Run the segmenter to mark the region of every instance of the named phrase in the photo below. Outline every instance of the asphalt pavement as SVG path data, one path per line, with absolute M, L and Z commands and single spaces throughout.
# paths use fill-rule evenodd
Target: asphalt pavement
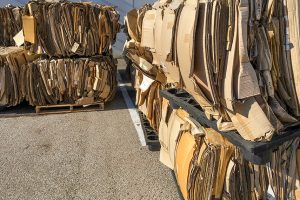
M 159 153 L 150 151 L 141 145 L 122 95 L 120 88 L 114 101 L 106 105 L 104 111 L 58 115 L 32 116 L 24 114 L 19 117 L 0 118 L 0 200 L 7 200 L 88 200 L 121 200 L 150 199 L 173 200 L 180 199 L 170 170 L 159 162 Z M 124 68 L 120 67 L 120 72 L 124 74 Z M 131 97 L 133 98 L 133 92 L 129 91 Z

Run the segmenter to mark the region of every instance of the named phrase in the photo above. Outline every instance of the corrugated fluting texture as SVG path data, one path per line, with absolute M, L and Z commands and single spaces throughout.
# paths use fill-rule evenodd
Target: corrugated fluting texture
M 96 1 L 93 1 L 102 4 L 116 6 L 118 11 L 119 11 L 121 17 L 120 21 L 123 25 L 124 19 L 124 17 L 128 11 L 132 9 L 133 7 L 137 7 L 138 8 L 147 3 L 152 3 L 156 1 L 154 0 L 100 0 Z M 114 54 L 116 57 L 121 56 L 123 50 L 123 46 L 125 42 L 126 38 L 125 34 L 119 32 L 117 40 L 114 46 Z M 27 0 L 0 0 L 0 6 L 4 6 L 9 4 L 17 6 L 21 6 L 27 2 Z M 82 2 L 79 0 L 72 0 L 75 2 Z M 85 1 L 89 1 L 91 0 L 87 0 Z

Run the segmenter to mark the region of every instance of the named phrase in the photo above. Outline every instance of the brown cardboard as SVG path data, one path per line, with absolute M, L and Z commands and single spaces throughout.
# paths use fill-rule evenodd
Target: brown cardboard
M 174 52 L 175 54 L 175 49 L 174 41 L 175 43 L 176 24 L 179 13 L 179 9 L 181 8 L 183 0 L 173 0 L 169 5 L 169 6 L 164 9 L 164 15 L 162 24 L 161 35 L 162 39 L 160 40 L 162 41 L 161 46 L 162 60 L 162 64 L 165 65 L 166 60 L 167 62 L 174 61 L 175 57 Z
M 154 44 L 155 48 L 151 51 L 153 51 L 153 64 L 159 65 L 161 64 L 162 48 L 162 35 L 163 17 L 163 10 L 161 9 L 157 9 L 156 12 L 156 16 L 154 30 L 154 39 L 155 37 Z
M 94 97 L 83 97 L 79 99 L 76 101 L 76 104 L 81 105 L 87 105 L 91 104 L 95 102 L 94 99 Z
M 248 54 L 247 40 L 248 28 L 249 7 L 248 2 L 247 0 L 241 0 L 239 7 L 239 19 L 238 23 L 239 23 L 238 27 L 239 35 L 239 47 L 240 65 L 238 77 L 238 85 L 236 94 L 238 99 L 244 99 L 250 97 L 255 96 L 260 94 L 260 91 L 256 74 L 253 67 L 250 62 Z
M 8 5 L 10 6 L 0 7 L 0 46 L 12 46 L 16 45 L 16 44 L 13 38 L 22 30 L 22 22 L 21 18 L 23 10 L 23 8 L 12 6 L 14 5 Z
M 120 29 L 119 19 L 119 15 L 115 8 L 113 7 L 97 4 L 88 4 L 68 2 L 62 2 L 52 3 L 41 1 L 35 1 L 25 5 L 23 20 L 25 40 L 28 42 L 25 44 L 25 48 L 33 53 L 43 53 L 47 54 L 51 57 L 60 57 L 58 58 L 74 56 L 92 56 L 102 54 L 109 54 L 112 46 L 116 40 L 116 36 Z M 57 13 L 61 13 L 58 17 Z
M 26 80 L 25 75 L 27 68 L 23 66 L 39 57 L 37 56 L 27 56 L 28 52 L 23 49 L 16 47 L 0 47 L 0 70 L 1 74 L 0 87 L 0 106 L 15 106 L 21 103 L 25 99 L 27 94 L 25 84 Z
M 162 24 L 161 34 L 161 38 L 162 44 L 160 44 L 161 46 L 162 61 L 163 63 L 166 61 L 171 61 L 173 57 L 173 44 L 175 32 L 176 14 L 174 10 L 171 10 L 168 6 L 164 11 L 164 16 Z
M 25 41 L 35 44 L 33 43 L 36 43 L 36 19 L 32 16 L 22 16 L 23 25 L 24 37 Z
M 156 11 L 154 10 L 149 10 L 147 11 L 146 11 L 143 22 L 142 31 L 142 36 L 141 45 L 142 47 L 146 47 L 151 49 L 155 49 L 155 31 L 154 31 L 156 15 Z
M 157 92 L 165 88 L 185 89 L 200 105 L 209 120 L 217 120 L 218 129 L 222 131 L 229 131 L 236 130 L 245 140 L 256 141 L 267 141 L 272 139 L 274 135 L 279 134 L 285 125 L 296 122 L 299 114 L 299 104 L 297 92 L 297 59 L 292 58 L 297 56 L 298 40 L 299 3 L 294 0 L 280 1 L 271 0 L 267 2 L 261 1 L 234 0 L 224 1 L 198 1 L 194 0 L 180 1 L 157 1 L 150 10 L 156 14 L 154 22 L 147 16 L 147 23 L 151 22 L 154 28 L 149 27 L 144 40 L 147 44 L 145 48 L 140 48 L 138 41 L 127 46 L 130 52 L 134 55 L 132 61 L 144 58 L 157 72 L 152 74 L 154 80 L 160 72 L 164 74 L 167 82 L 159 81 L 159 87 L 150 89 L 148 93 L 139 94 L 138 98 L 145 99 L 141 107 L 147 115 L 152 124 L 155 110 L 159 110 L 158 115 L 161 119 L 158 132 L 161 145 L 160 160 L 167 166 L 175 171 L 178 183 L 185 199 L 222 199 L 227 200 L 238 199 L 249 200 L 268 199 L 268 196 L 274 196 L 274 199 L 297 199 L 300 187 L 299 180 L 295 183 L 295 178 L 300 172 L 295 166 L 299 164 L 296 151 L 300 141 L 295 140 L 279 146 L 272 155 L 272 162 L 266 165 L 258 166 L 246 161 L 241 152 L 215 131 L 209 128 L 199 131 L 204 128 L 193 119 L 180 114 L 181 109 L 172 110 L 167 100 L 163 100 L 161 109 L 157 106 L 149 107 L 151 103 L 156 104 L 160 98 Z M 140 66 L 136 66 L 139 72 L 145 75 L 149 74 Z M 153 54 L 153 63 L 151 56 L 146 59 L 144 49 Z M 175 161 L 173 158 L 175 147 Z
M 138 13 L 139 20 L 138 25 L 145 24 L 144 28 L 143 43 L 149 43 L 142 48 L 137 40 L 126 46 L 132 61 L 140 63 L 140 58 L 145 59 L 155 71 L 150 73 L 145 70 L 143 65 L 136 67 L 143 73 L 154 78 L 161 72 L 166 76 L 166 83 L 162 82 L 162 87 L 184 89 L 199 103 L 208 118 L 217 120 L 219 130 L 226 131 L 236 129 L 245 139 L 254 141 L 263 140 L 269 140 L 287 124 L 296 122 L 299 111 L 298 98 L 296 94 L 296 75 L 294 62 L 291 55 L 294 50 L 293 45 L 298 44 L 295 38 L 292 34 L 296 34 L 297 25 L 296 18 L 298 4 L 291 0 L 289 2 L 295 10 L 284 6 L 284 2 L 269 1 L 264 7 L 261 1 L 199 1 L 193 0 L 183 1 L 178 0 L 174 1 L 159 1 L 152 6 L 143 6 L 145 17 L 142 12 Z M 289 31 L 289 23 L 293 23 L 293 30 Z M 266 19 L 266 23 L 262 23 L 262 19 Z M 255 123 L 256 118 L 261 120 Z M 151 56 L 146 57 L 146 52 Z M 291 36 L 294 40 L 292 45 Z
M 160 161 L 170 168 L 174 170 L 175 160 L 175 151 L 177 143 L 177 140 L 181 130 L 181 127 L 185 122 L 184 118 L 189 114 L 185 113 L 181 116 L 179 115 L 177 110 L 172 110 L 169 106 L 166 101 L 163 101 L 163 108 L 162 119 L 160 124 L 159 135 L 160 143 L 162 144 L 162 148 L 160 154 Z M 171 112 L 167 117 L 167 111 Z
M 30 105 L 34 106 L 38 106 L 62 104 L 90 104 L 96 102 L 106 102 L 111 100 L 114 96 L 116 91 L 117 85 L 115 73 L 116 73 L 116 67 L 109 57 L 100 57 L 86 58 L 78 58 L 50 59 L 52 60 L 45 59 L 37 60 L 27 64 L 25 66 L 27 76 L 25 86 L 31 90 L 26 91 L 26 97 L 28 100 Z M 97 75 L 96 67 L 99 71 Z M 100 76 L 98 79 L 96 76 Z
M 216 114 L 211 107 L 212 107 L 210 103 L 201 90 L 196 85 L 194 80 L 190 76 L 190 72 L 194 65 L 194 37 L 195 31 L 194 27 L 197 21 L 198 12 L 197 7 L 197 1 L 187 1 L 185 5 L 182 9 L 178 22 L 178 25 L 176 35 L 177 47 L 176 45 L 178 63 L 185 88 L 200 104 L 203 107 L 207 108 L 208 112 L 214 115 Z M 186 40 L 182 40 L 183 37 Z
M 206 39 L 208 32 L 210 28 L 210 24 L 208 22 L 208 18 L 211 17 L 207 15 L 208 7 L 209 7 L 208 3 L 200 3 L 199 6 L 199 15 L 197 20 L 196 29 L 195 29 L 197 37 L 195 37 L 195 55 L 200 55 L 195 57 L 193 66 L 190 70 L 190 76 L 194 75 L 195 77 L 195 81 L 199 88 L 203 93 L 210 103 L 212 103 L 216 100 L 214 100 L 213 88 L 211 82 L 212 77 L 210 71 L 211 70 L 209 65 L 208 64 L 209 60 L 207 59 L 208 55 L 208 49 L 202 47 L 206 47 L 208 45 L 208 41 Z
M 275 130 L 274 128 L 261 108 L 254 98 L 250 98 L 248 99 L 242 103 L 236 103 L 235 106 L 235 112 L 234 114 L 230 114 L 231 116 L 232 121 L 235 127 L 242 136 L 244 138 L 247 140 L 253 140 L 251 141 L 265 139 L 270 140 L 272 137 Z
M 138 14 L 136 9 L 134 9 L 128 12 L 126 18 L 125 16 L 125 20 L 127 25 L 128 32 L 130 36 L 133 40 L 138 41 L 137 24 L 137 20 Z
M 182 192 L 184 199 L 188 199 L 188 188 L 189 180 L 190 164 L 195 152 L 196 144 L 194 136 L 187 132 L 184 132 L 180 137 L 178 141 L 178 145 L 176 149 L 176 165 L 175 170 L 177 178 L 178 183 Z
M 300 31 L 300 5 L 299 1 L 295 0 L 287 0 L 287 12 L 289 23 L 289 27 L 288 27 L 290 35 L 290 44 L 286 44 L 291 46 L 290 50 L 291 52 L 291 60 L 292 64 L 293 78 L 295 83 L 295 87 L 298 103 L 299 105 L 300 103 L 300 78 L 299 71 L 297 67 L 298 66 L 300 65 L 300 47 L 299 43 Z

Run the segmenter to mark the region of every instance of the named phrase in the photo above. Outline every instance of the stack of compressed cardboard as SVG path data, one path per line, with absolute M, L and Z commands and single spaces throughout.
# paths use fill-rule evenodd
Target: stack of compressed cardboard
M 161 145 L 160 159 L 165 165 L 174 170 L 176 175 L 179 186 L 185 199 L 193 199 L 197 200 L 208 199 L 224 199 L 228 200 L 237 199 L 278 199 L 282 200 L 289 199 L 300 199 L 299 193 L 300 189 L 299 180 L 300 164 L 299 144 L 300 138 L 285 143 L 281 145 L 273 152 L 271 162 L 264 165 L 257 165 L 245 160 L 240 150 L 212 128 L 203 126 L 182 109 L 173 109 L 167 100 L 163 99 L 163 104 L 162 117 L 160 125 L 159 134 Z
M 117 84 L 116 77 L 116 66 L 113 59 L 111 47 L 115 40 L 119 27 L 119 15 L 116 10 L 112 7 L 89 3 L 73 3 L 65 1 L 56 1 L 52 3 L 48 1 L 30 1 L 23 10 L 22 20 L 23 30 L 18 33 L 14 39 L 18 45 L 24 44 L 25 50 L 16 50 L 9 53 L 4 60 L 3 69 L 10 69 L 12 73 L 1 73 L 3 87 L 9 87 L 5 90 L 0 90 L 5 96 L 10 96 L 10 102 L 0 105 L 4 106 L 16 105 L 25 99 L 33 106 L 64 104 L 76 104 L 85 105 L 100 101 L 106 102 L 112 99 L 116 91 Z M 15 64 L 14 57 L 18 57 L 20 53 L 24 56 L 33 55 L 40 55 L 38 59 L 34 60 L 27 60 L 21 64 Z M 22 93 L 22 95 L 15 99 L 10 95 L 12 86 L 14 86 L 15 93 Z M 7 26 L 3 26 L 7 29 L 4 33 L 11 29 Z M 12 48 L 6 48 L 5 51 L 9 51 Z M 12 79 L 14 84 L 8 84 Z
M 16 47 L 0 47 L 0 77 L 1 75 L 0 82 L 0 106 L 15 106 L 21 103 L 27 96 L 25 80 L 26 80 L 26 71 L 27 69 L 25 64 L 33 61 L 39 56 L 29 55 L 28 56 L 28 52 L 20 48 Z
M 24 79 L 24 73 L 25 69 L 23 65 L 36 59 L 37 57 L 33 55 L 29 55 L 28 52 L 20 48 L 13 46 L 16 45 L 14 38 L 22 29 L 22 16 L 23 8 L 15 7 L 10 5 L 0 9 L 0 77 L 0 107 L 5 106 L 14 106 L 19 104 L 26 98 L 26 94 L 24 90 L 23 91 L 24 86 L 22 83 Z
M 22 13 L 22 8 L 10 6 L 6 6 L 8 7 L 0 8 L 0 46 L 12 46 L 16 45 L 13 39 L 16 34 L 22 29 L 22 23 L 21 19 Z
M 127 56 L 142 74 L 154 80 L 159 76 L 165 85 L 170 85 L 187 90 L 197 101 L 205 111 L 208 118 L 219 120 L 219 130 L 237 129 L 241 136 L 248 140 L 256 141 L 263 140 L 270 140 L 275 133 L 279 133 L 285 124 L 296 122 L 299 115 L 298 88 L 298 73 L 297 69 L 299 49 L 298 32 L 300 19 L 298 17 L 298 4 L 293 1 L 264 1 L 260 3 L 256 1 L 240 0 L 201 2 L 194 0 L 183 1 L 179 0 L 168 1 L 162 0 L 151 6 L 147 5 L 141 9 L 130 11 L 126 17 L 128 33 L 130 38 L 125 45 Z
M 111 45 L 115 42 L 117 33 L 119 30 L 119 15 L 116 10 L 112 7 L 89 3 L 76 3 L 66 2 L 52 3 L 40 1 L 32 1 L 25 6 L 23 18 L 25 41 L 25 48 L 37 54 L 44 53 L 52 57 L 68 57 L 76 55 L 79 56 L 91 56 L 104 54 L 109 55 L 111 50 Z
M 269 194 L 278 199 L 294 198 L 297 194 L 296 179 L 298 175 L 296 168 L 296 152 L 300 140 L 295 140 L 280 146 L 273 156 L 273 161 L 266 166 L 257 166 L 245 161 L 236 147 L 228 142 L 214 130 L 204 127 L 181 110 L 172 111 L 168 103 L 161 99 L 157 91 L 153 92 L 153 88 L 158 84 L 157 90 L 168 88 L 185 89 L 200 104 L 208 119 L 218 121 L 218 131 L 227 131 L 236 130 L 245 140 L 256 141 L 270 141 L 275 134 L 280 134 L 285 125 L 297 122 L 299 117 L 299 69 L 298 71 L 300 48 L 299 38 L 300 18 L 300 6 L 297 0 L 219 0 L 208 1 L 188 0 L 160 0 L 151 6 L 147 5 L 139 10 L 133 10 L 128 13 L 126 20 L 129 39 L 125 45 L 125 53 L 137 70 L 137 79 L 136 83 L 138 104 L 140 109 L 147 112 L 149 120 L 153 122 L 153 113 L 159 113 L 160 123 L 153 125 L 158 131 L 162 148 L 161 159 L 163 163 L 175 170 L 180 187 L 186 199 L 211 199 L 215 198 L 234 199 L 266 199 Z M 153 104 L 143 103 L 145 98 L 162 106 L 153 108 Z
M 105 102 L 112 99 L 117 87 L 116 74 L 116 67 L 113 61 L 111 46 L 115 41 L 117 33 L 119 30 L 119 15 L 116 10 L 112 7 L 89 3 L 73 3 L 65 1 L 51 3 L 44 1 L 32 1 L 25 6 L 24 13 L 22 18 L 23 22 L 25 43 L 25 49 L 37 54 L 45 54 L 51 59 L 45 59 L 39 60 L 28 65 L 29 70 L 32 75 L 29 81 L 31 87 L 29 91 L 28 100 L 31 105 L 43 105 L 63 103 L 89 104 L 97 101 L 101 101 Z
M 112 99 L 116 91 L 116 69 L 114 64 L 110 57 L 104 56 L 93 56 L 95 57 L 83 58 L 48 59 L 42 59 L 29 63 L 24 66 L 27 71 L 25 72 L 26 80 L 23 84 L 27 86 L 26 91 L 26 98 L 30 105 L 44 105 L 67 104 L 72 104 L 87 105 L 96 102 L 106 102 Z
M 135 87 L 137 91 L 136 102 L 139 108 L 148 119 L 152 127 L 156 130 L 158 130 L 161 116 L 161 106 L 162 100 L 160 96 L 159 91 L 164 88 L 164 86 L 167 80 L 164 73 L 159 66 L 152 64 L 154 60 L 153 55 L 149 48 L 141 46 L 141 42 L 143 38 L 143 30 L 147 27 L 144 23 L 144 19 L 145 15 L 148 11 L 152 9 L 152 6 L 148 4 L 138 10 L 135 9 L 129 12 L 125 18 L 126 28 L 128 35 L 131 39 L 126 42 L 124 50 L 124 53 L 127 58 L 132 61 L 133 66 L 137 69 L 136 74 Z

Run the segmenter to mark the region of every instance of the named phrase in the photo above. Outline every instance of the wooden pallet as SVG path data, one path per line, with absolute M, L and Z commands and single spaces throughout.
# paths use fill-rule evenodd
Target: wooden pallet
M 62 104 L 54 105 L 40 106 L 36 106 L 36 108 L 35 109 L 37 114 L 41 115 L 50 114 L 61 114 L 68 113 L 83 112 L 100 111 L 104 110 L 104 103 L 102 102 L 94 102 L 96 103 L 86 105 L 72 104 Z

